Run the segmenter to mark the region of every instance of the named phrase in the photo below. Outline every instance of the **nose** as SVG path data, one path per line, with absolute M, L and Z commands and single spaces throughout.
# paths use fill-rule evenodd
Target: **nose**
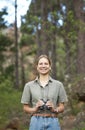
M 45 67 L 45 64 L 43 62 L 42 67 Z
M 44 63 L 42 66 L 43 67 L 45 67 Z

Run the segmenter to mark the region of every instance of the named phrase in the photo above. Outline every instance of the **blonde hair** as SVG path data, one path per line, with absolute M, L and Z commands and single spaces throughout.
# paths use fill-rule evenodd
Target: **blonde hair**
M 37 64 L 38 65 L 39 60 L 42 58 L 46 58 L 51 66 L 51 61 L 49 57 L 46 55 L 40 55 L 37 59 L 36 65 Z

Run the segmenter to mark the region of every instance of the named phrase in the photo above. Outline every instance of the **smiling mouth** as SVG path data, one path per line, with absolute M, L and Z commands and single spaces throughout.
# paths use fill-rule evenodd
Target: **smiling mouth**
M 43 70 L 47 70 L 47 68 L 42 69 L 44 68 L 40 69 Z
M 47 71 L 49 69 L 42 69 L 39 71 Z

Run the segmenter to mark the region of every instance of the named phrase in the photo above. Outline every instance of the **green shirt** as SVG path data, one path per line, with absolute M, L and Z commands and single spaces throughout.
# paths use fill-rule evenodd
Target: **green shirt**
M 45 101 L 48 99 L 53 102 L 53 103 L 55 107 L 59 104 L 58 103 L 66 102 L 67 100 L 67 96 L 63 85 L 60 81 L 56 80 L 52 79 L 54 78 L 49 77 L 49 79 L 48 84 L 44 87 L 41 86 L 39 82 L 38 78 L 37 78 L 34 80 L 27 83 L 26 84 L 24 88 L 21 100 L 22 105 L 23 104 L 29 104 L 33 107 L 35 106 L 39 99 L 43 99 Z

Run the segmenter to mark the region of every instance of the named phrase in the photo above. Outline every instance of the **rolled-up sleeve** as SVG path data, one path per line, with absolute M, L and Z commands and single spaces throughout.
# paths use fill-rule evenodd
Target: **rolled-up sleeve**
M 58 102 L 60 103 L 63 102 L 63 103 L 68 101 L 66 92 L 64 87 L 62 83 L 60 85 L 59 94 L 59 98 Z
M 29 104 L 30 102 L 30 88 L 28 84 L 26 84 L 23 91 L 21 99 L 21 103 L 24 104 Z

